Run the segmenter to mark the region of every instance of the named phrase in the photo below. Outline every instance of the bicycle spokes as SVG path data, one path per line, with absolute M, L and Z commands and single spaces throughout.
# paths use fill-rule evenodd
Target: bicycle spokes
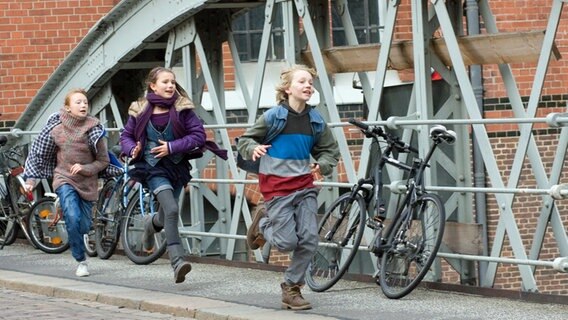
M 319 237 L 320 243 L 306 275 L 306 281 L 310 288 L 315 291 L 322 291 L 326 290 L 335 284 L 343 275 L 348 270 L 350 263 L 354 258 L 362 239 L 364 228 L 365 203 L 363 198 L 359 195 L 352 199 L 350 198 L 350 194 L 345 194 L 335 201 L 322 217 L 319 223 Z
M 418 205 L 411 207 L 413 211 L 410 216 L 401 215 L 401 219 L 397 220 L 391 236 L 388 241 L 392 246 L 384 252 L 381 264 L 381 272 L 380 279 L 381 288 L 387 297 L 398 299 L 410 293 L 422 280 L 428 272 L 434 260 L 442 239 L 445 220 L 445 216 L 440 198 L 431 194 L 426 194 L 416 201 Z M 410 220 L 412 216 L 417 219 Z

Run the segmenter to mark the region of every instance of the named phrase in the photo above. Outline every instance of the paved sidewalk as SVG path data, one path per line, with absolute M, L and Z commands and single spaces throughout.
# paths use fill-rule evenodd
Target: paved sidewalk
M 148 320 L 193 319 L 195 318 L 176 317 L 172 315 L 144 311 L 85 300 L 81 300 L 74 298 L 59 298 L 26 292 L 6 289 L 0 289 L 0 300 L 2 303 L 2 310 L 0 313 L 0 319 L 33 319 L 50 320 L 73 319 L 102 319 L 125 320 Z
M 117 255 L 108 260 L 89 259 L 90 277 L 79 278 L 74 275 L 76 265 L 68 252 L 57 255 L 48 255 L 21 242 L 0 250 L 0 288 L 14 291 L 34 293 L 56 298 L 89 301 L 127 309 L 208 320 L 267 319 L 273 320 L 288 319 L 312 320 L 341 319 L 369 320 L 374 319 L 516 319 L 567 319 L 568 304 L 554 304 L 536 303 L 430 290 L 419 288 L 403 299 L 391 300 L 384 298 L 376 284 L 341 280 L 335 287 L 323 293 L 315 293 L 306 288 L 303 295 L 315 306 L 312 310 L 297 312 L 280 310 L 280 291 L 279 284 L 282 278 L 281 272 L 224 266 L 194 262 L 193 269 L 184 283 L 175 286 L 169 260 L 161 259 L 152 264 L 144 266 L 135 265 L 123 256 Z

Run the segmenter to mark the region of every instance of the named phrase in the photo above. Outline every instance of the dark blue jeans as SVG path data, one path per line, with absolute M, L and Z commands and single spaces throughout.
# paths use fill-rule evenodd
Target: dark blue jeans
M 91 211 L 92 213 L 93 202 L 82 199 L 73 187 L 67 183 L 57 188 L 56 192 L 60 200 L 66 225 L 71 252 L 76 261 L 80 262 L 86 260 L 83 239 L 83 235 L 89 232 L 92 222 Z

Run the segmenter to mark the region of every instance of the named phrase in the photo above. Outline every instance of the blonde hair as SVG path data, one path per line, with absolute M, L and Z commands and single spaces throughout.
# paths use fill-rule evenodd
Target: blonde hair
M 65 97 L 64 104 L 64 106 L 70 106 L 71 102 L 70 100 L 72 95 L 77 94 L 75 93 L 80 93 L 87 97 L 87 92 L 85 89 L 79 88 L 76 88 L 69 90 Z
M 306 71 L 311 74 L 314 79 L 317 78 L 317 73 L 314 69 L 309 67 L 305 65 L 297 64 L 285 69 L 281 72 L 280 79 L 280 84 L 276 86 L 276 100 L 278 104 L 288 101 L 288 95 L 285 91 L 290 87 L 293 77 L 294 73 L 297 71 Z
M 163 72 L 167 72 L 175 76 L 173 77 L 177 77 L 176 76 L 172 69 L 164 67 L 158 66 L 159 67 L 154 67 L 149 73 L 146 79 L 146 88 L 147 92 L 152 92 L 153 94 L 153 91 L 150 86 L 151 84 L 155 83 L 158 79 L 158 75 Z M 187 93 L 180 85 L 176 80 L 176 90 L 179 94 L 180 95 L 189 98 L 188 94 Z

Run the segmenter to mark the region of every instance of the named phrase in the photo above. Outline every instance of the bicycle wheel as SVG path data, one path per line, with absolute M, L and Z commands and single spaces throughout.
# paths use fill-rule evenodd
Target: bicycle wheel
M 83 235 L 83 241 L 85 249 L 85 253 L 90 257 L 96 257 L 97 255 L 95 237 L 95 229 L 91 228 L 88 233 Z
M 57 212 L 62 208 L 56 208 L 56 199 L 51 197 L 46 197 L 37 201 L 32 207 L 27 216 L 27 229 L 30 239 L 35 246 L 46 253 L 59 253 L 63 252 L 69 248 L 68 236 L 65 223 L 61 213 Z
M 388 298 L 399 299 L 410 293 L 422 280 L 429 271 L 441 244 L 445 225 L 445 210 L 441 199 L 436 194 L 423 194 L 411 209 L 412 219 L 405 219 L 406 214 L 400 214 L 395 223 L 394 227 L 387 240 L 381 262 L 379 281 L 382 291 Z
M 348 269 L 352 260 L 357 252 L 364 232 L 366 211 L 366 207 L 365 202 L 362 196 L 356 195 L 355 199 L 350 199 L 350 193 L 346 193 L 342 195 L 327 209 L 319 223 L 318 231 L 320 244 L 306 272 L 306 282 L 312 291 L 322 292 L 332 287 L 344 274 Z
M 2 206 L 0 209 L 0 245 L 9 245 L 13 244 L 16 240 L 19 229 L 19 225 L 16 221 L 11 215 L 11 208 L 8 200 L 3 197 L 0 201 L 0 206 Z
M 140 205 L 139 196 L 139 189 L 134 196 L 130 200 L 127 207 L 123 223 L 123 228 L 121 238 L 124 251 L 128 258 L 133 262 L 137 264 L 148 264 L 153 262 L 162 256 L 166 250 L 166 241 L 164 232 L 159 232 L 155 233 L 155 247 L 150 253 L 143 249 L 142 242 L 142 237 L 144 229 L 144 217 L 152 212 L 157 213 L 158 207 L 157 202 L 151 200 L 149 193 L 145 191 L 143 203 L 144 207 L 143 212 Z M 152 211 L 150 205 L 156 206 Z
M 96 246 L 95 231 L 94 227 L 96 222 L 96 210 L 97 209 L 93 208 L 91 216 L 91 220 L 92 222 L 91 227 L 88 233 L 83 235 L 83 240 L 85 251 L 86 254 L 90 257 L 96 257 L 97 255 Z
M 97 218 L 94 224 L 96 249 L 98 256 L 102 259 L 109 259 L 114 253 L 118 244 L 120 235 L 120 225 L 122 213 L 120 202 L 120 193 L 115 179 L 109 179 L 104 185 L 100 193 L 96 208 L 96 214 Z

